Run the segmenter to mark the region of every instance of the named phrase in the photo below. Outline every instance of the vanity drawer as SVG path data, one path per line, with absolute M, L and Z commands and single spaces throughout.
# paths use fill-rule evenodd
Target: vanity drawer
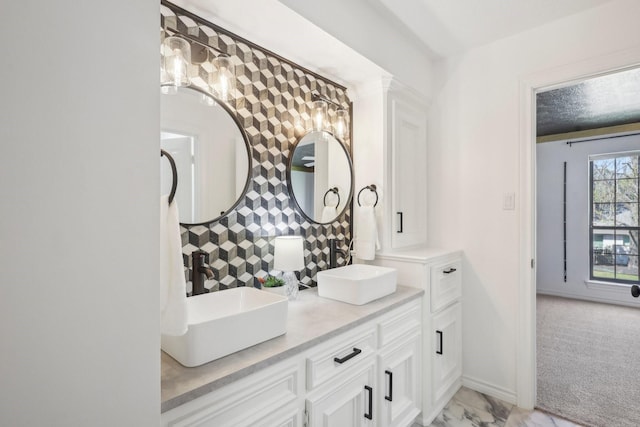
M 249 427 L 283 425 L 296 425 L 286 422 L 292 418 L 297 424 L 298 414 L 297 403 L 302 391 L 301 373 L 303 369 L 301 363 L 289 360 L 232 383 L 166 412 L 161 415 L 161 426 L 166 427 L 191 427 L 228 426 Z
M 421 298 L 389 313 L 378 323 L 378 347 L 381 348 L 387 345 L 410 332 L 416 331 L 420 331 L 422 325 Z
M 311 390 L 335 378 L 348 373 L 352 367 L 360 362 L 373 356 L 376 350 L 376 332 L 375 325 L 370 325 L 363 329 L 357 329 L 347 337 L 339 337 L 336 341 L 332 340 L 321 347 L 318 351 L 308 355 L 306 361 L 307 389 Z
M 461 275 L 462 275 L 460 258 L 455 258 L 433 265 L 430 272 L 431 294 L 431 311 L 434 313 L 456 301 L 461 298 Z

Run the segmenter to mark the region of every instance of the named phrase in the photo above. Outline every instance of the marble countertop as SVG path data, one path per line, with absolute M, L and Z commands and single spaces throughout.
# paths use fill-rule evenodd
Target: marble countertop
M 416 248 L 402 249 L 390 250 L 377 253 L 375 258 L 386 259 L 394 259 L 412 262 L 423 263 L 438 257 L 460 253 L 461 251 L 457 249 L 446 249 L 426 247 L 418 247 Z
M 165 353 L 161 351 L 161 411 L 165 412 L 223 386 L 299 353 L 397 307 L 424 294 L 422 289 L 398 286 L 395 293 L 361 306 L 353 305 L 319 297 L 316 288 L 308 289 L 300 292 L 298 300 L 289 302 L 287 325 L 287 333 L 283 335 L 214 361 L 194 368 L 185 368 Z

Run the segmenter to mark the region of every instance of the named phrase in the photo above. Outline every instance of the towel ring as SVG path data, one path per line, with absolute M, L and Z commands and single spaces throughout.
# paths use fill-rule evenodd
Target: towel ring
M 323 198 L 323 203 L 325 207 L 327 206 L 326 202 L 326 198 L 329 193 L 333 193 L 337 196 L 338 200 L 338 202 L 336 206 L 336 209 L 340 204 L 340 198 L 339 191 L 337 187 L 333 187 L 326 191 Z
M 178 179 L 177 174 L 177 170 L 176 166 L 175 161 L 171 155 L 166 151 L 161 149 L 161 157 L 164 156 L 169 160 L 171 166 L 172 172 L 172 185 L 168 201 L 169 205 L 171 204 L 174 199 L 177 187 L 177 181 Z
M 362 192 L 366 189 L 367 189 L 375 193 L 375 198 L 376 196 L 375 202 L 373 205 L 374 208 L 377 204 L 379 199 L 378 197 L 377 188 L 375 184 L 372 184 L 362 188 L 358 193 L 357 198 L 358 206 L 362 206 L 360 202 L 360 196 Z

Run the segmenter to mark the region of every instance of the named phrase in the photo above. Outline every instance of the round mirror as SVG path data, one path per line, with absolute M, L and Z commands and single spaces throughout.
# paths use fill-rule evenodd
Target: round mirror
M 305 218 L 311 221 L 324 224 L 331 223 L 341 215 L 350 202 L 353 190 L 353 176 L 351 160 L 346 148 L 331 133 L 324 131 L 314 131 L 306 134 L 293 149 L 289 159 L 287 172 L 289 183 L 289 190 L 292 198 Z
M 212 96 L 194 87 L 179 87 L 176 94 L 161 94 L 161 148 L 168 152 L 174 159 L 177 167 L 178 183 L 175 197 L 178 207 L 181 223 L 191 225 L 208 223 L 217 219 L 232 209 L 245 193 L 249 181 L 250 161 L 249 145 L 240 124 L 230 110 L 223 104 L 216 102 Z M 172 184 L 172 175 L 170 165 L 166 158 L 161 158 L 161 194 L 169 194 Z

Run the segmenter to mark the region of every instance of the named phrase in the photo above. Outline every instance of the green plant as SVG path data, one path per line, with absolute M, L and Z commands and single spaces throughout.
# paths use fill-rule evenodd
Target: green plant
M 280 278 L 275 277 L 270 275 L 267 275 L 266 279 L 264 278 L 260 278 L 258 279 L 264 288 L 265 287 L 279 287 L 284 285 L 284 281 Z

